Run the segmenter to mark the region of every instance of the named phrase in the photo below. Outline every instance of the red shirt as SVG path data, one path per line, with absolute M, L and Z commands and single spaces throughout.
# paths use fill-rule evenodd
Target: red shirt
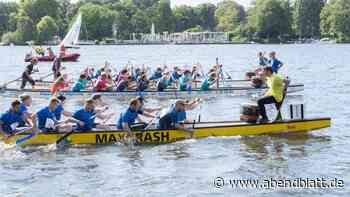
M 97 92 L 101 91 L 105 91 L 108 86 L 108 81 L 107 79 L 99 78 L 96 84 L 96 90 Z

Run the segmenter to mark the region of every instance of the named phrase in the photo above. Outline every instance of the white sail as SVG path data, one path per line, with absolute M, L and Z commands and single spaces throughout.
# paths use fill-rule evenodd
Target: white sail
M 80 12 L 76 20 L 67 34 L 61 43 L 62 44 L 64 44 L 64 46 L 69 46 L 76 45 L 78 43 L 80 31 L 81 27 L 82 19 Z

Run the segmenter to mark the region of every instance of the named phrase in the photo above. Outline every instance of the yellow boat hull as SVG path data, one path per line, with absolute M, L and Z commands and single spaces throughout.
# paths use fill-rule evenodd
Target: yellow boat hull
M 152 130 L 141 132 L 135 132 L 136 140 L 138 144 L 154 144 L 169 143 L 192 138 L 196 139 L 214 136 L 214 137 L 227 136 L 246 136 L 268 134 L 277 134 L 293 132 L 305 132 L 330 127 L 331 125 L 331 118 L 323 118 L 321 119 L 298 120 L 261 124 L 251 124 L 230 122 L 202 123 L 196 124 L 193 133 L 177 130 Z M 66 139 L 66 143 L 71 145 L 78 144 L 114 144 L 118 142 L 123 142 L 127 133 L 123 131 L 91 131 L 87 132 L 75 132 Z M 45 145 L 54 143 L 65 134 L 51 133 L 41 133 L 22 144 L 25 145 Z M 14 143 L 18 139 L 24 137 L 29 134 L 24 133 L 13 137 L 4 142 L 8 144 Z

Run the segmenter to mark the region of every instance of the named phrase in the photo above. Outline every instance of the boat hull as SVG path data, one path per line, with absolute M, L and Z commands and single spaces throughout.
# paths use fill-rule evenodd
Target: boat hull
M 306 132 L 326 128 L 331 126 L 331 118 L 322 118 L 320 119 L 296 120 L 276 122 L 275 123 L 257 124 L 238 123 L 232 122 L 200 123 L 195 125 L 193 134 L 192 135 L 188 132 L 177 130 L 152 130 L 141 132 L 135 132 L 136 140 L 137 144 L 157 144 L 170 143 L 187 139 L 197 139 L 211 137 L 249 136 L 268 134 L 278 134 L 294 132 Z M 89 131 L 87 132 L 75 132 L 66 139 L 66 144 L 74 145 L 79 144 L 106 145 L 118 143 L 123 141 L 128 133 L 123 131 Z M 65 134 L 50 133 L 46 134 L 41 133 L 24 143 L 23 145 L 42 145 L 53 144 Z M 29 134 L 21 134 L 4 141 L 8 144 L 15 143 L 16 140 Z
M 71 53 L 73 54 L 68 54 L 63 57 L 62 56 L 62 61 L 67 62 L 73 62 L 78 61 L 78 60 L 80 56 L 80 54 L 76 53 Z M 35 58 L 37 58 L 39 62 L 50 62 L 54 61 L 55 57 L 45 56 L 38 56 Z M 24 60 L 27 62 L 30 62 L 32 59 L 33 58 L 29 58 Z
M 130 98 L 140 96 L 151 98 L 178 98 L 203 97 L 214 97 L 220 94 L 240 96 L 241 95 L 254 94 L 258 94 L 266 91 L 266 88 L 255 88 L 247 86 L 248 87 L 228 87 L 206 91 L 198 90 L 187 91 L 169 90 L 163 92 L 151 91 L 135 92 L 137 91 L 113 92 L 97 92 L 105 97 L 118 98 Z M 49 97 L 52 95 L 47 89 L 45 90 L 36 89 L 32 90 L 28 89 L 23 90 L 6 88 L 8 89 L 1 90 L 2 96 L 17 96 L 24 93 L 37 97 Z M 97 93 L 96 92 L 88 91 L 77 92 L 67 91 L 62 91 L 59 93 L 68 97 L 83 97 L 87 98 Z M 288 93 L 292 93 L 299 92 L 304 90 L 304 85 L 298 84 L 292 85 L 288 88 Z

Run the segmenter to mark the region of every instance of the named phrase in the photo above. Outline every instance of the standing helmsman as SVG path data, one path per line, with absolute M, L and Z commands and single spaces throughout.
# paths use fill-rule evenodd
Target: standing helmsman
M 284 94 L 284 80 L 278 75 L 273 73 L 273 71 L 272 67 L 265 67 L 264 69 L 264 73 L 267 78 L 267 83 L 269 88 L 264 97 L 263 97 L 258 100 L 258 105 L 261 117 L 263 118 L 259 121 L 262 123 L 265 123 L 269 121 L 266 112 L 265 105 L 268 104 L 275 104 L 278 109 L 280 107 L 283 100 Z
M 62 59 L 64 55 L 61 51 L 59 55 L 59 56 L 54 59 L 52 66 L 52 71 L 54 76 L 54 80 L 55 80 L 60 76 L 61 76 L 62 60 Z
M 23 90 L 28 82 L 31 84 L 33 90 L 35 87 L 35 80 L 33 79 L 31 75 L 32 75 L 34 71 L 34 67 L 38 64 L 38 59 L 36 58 L 32 58 L 30 64 L 26 66 L 26 68 L 24 72 L 22 73 L 22 77 L 21 90 Z

